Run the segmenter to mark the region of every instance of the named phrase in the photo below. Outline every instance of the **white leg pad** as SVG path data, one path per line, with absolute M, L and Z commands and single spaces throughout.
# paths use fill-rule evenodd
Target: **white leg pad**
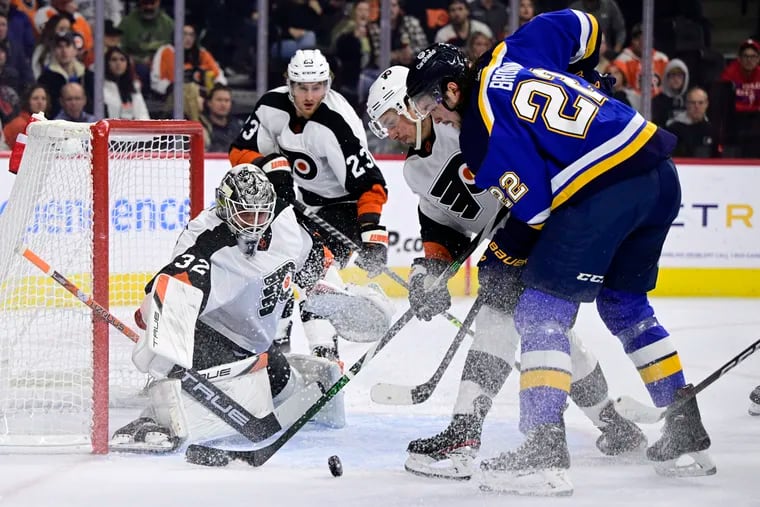
M 305 385 L 316 384 L 322 386 L 322 391 L 326 391 L 343 376 L 339 365 L 334 361 L 309 355 L 296 354 L 286 354 L 287 360 Z M 345 426 L 344 392 L 342 390 L 333 398 L 313 417 L 312 421 L 333 428 L 341 428 Z M 298 392 L 294 392 L 294 396 L 298 396 Z
M 329 320 L 317 318 L 303 322 L 303 328 L 309 349 L 309 350 L 313 350 L 315 347 L 322 346 L 330 348 L 334 347 L 333 337 L 338 334 L 334 326 Z

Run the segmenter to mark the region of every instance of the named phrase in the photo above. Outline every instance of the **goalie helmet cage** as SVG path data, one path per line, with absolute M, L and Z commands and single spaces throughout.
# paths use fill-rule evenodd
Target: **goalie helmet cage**
M 143 286 L 169 259 L 178 236 L 189 219 L 203 210 L 203 130 L 199 123 L 180 120 L 105 120 L 92 124 L 40 120 L 29 125 L 26 149 L 8 201 L 0 217 L 0 356 L 0 452 L 108 452 L 110 408 L 134 404 L 147 379 L 131 363 L 132 342 L 113 330 L 87 307 L 15 251 L 21 244 L 28 247 L 123 321 L 133 323 L 132 314 L 144 297 Z

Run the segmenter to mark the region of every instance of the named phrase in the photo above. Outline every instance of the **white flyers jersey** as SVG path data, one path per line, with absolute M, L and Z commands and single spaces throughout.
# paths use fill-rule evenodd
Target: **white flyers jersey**
M 255 151 L 265 155 L 279 152 L 291 162 L 294 180 L 306 204 L 316 206 L 337 202 L 354 202 L 377 183 L 385 188 L 385 181 L 368 147 L 364 127 L 351 105 L 337 92 L 330 90 L 309 120 L 297 116 L 295 107 L 289 97 L 287 85 L 272 90 L 263 95 L 246 121 L 238 137 L 232 144 L 233 148 Z
M 419 196 L 419 211 L 435 222 L 455 230 L 469 237 L 472 233 L 479 233 L 497 213 L 500 203 L 486 191 L 475 186 L 474 179 L 463 158 L 459 146 L 459 130 L 449 125 L 441 123 L 433 123 L 433 136 L 424 142 L 420 150 L 411 149 L 408 154 L 403 169 L 404 178 L 412 191 Z
M 214 207 L 205 210 L 190 222 L 179 238 L 174 250 L 172 262 L 160 271 L 187 281 L 204 292 L 199 320 L 244 349 L 257 353 L 265 352 L 271 345 L 285 304 L 292 294 L 294 276 L 304 265 L 313 244 L 310 234 L 299 225 L 292 207 L 278 204 L 277 214 L 270 227 L 263 235 L 252 255 L 245 254 L 225 222 L 218 217 Z

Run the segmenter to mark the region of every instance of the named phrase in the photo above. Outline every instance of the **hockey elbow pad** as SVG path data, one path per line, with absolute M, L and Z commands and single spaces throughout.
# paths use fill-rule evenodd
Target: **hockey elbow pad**
M 292 176 L 291 167 L 288 159 L 281 155 L 277 154 L 272 154 L 258 158 L 251 163 L 261 168 L 275 188 L 278 197 L 287 203 L 291 203 L 295 201 L 294 181 Z

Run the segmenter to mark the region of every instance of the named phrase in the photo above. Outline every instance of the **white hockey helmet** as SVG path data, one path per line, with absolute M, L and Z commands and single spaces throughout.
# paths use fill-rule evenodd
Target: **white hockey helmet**
M 406 80 L 409 72 L 408 68 L 403 66 L 391 66 L 382 73 L 370 87 L 367 102 L 367 111 L 369 118 L 369 126 L 374 135 L 381 139 L 388 137 L 389 133 L 389 127 L 397 120 L 397 116 L 386 116 L 386 120 L 381 121 L 381 117 L 389 110 L 393 110 L 397 113 L 416 123 L 417 129 L 416 150 L 421 147 L 421 121 L 413 117 L 408 113 Z
M 292 83 L 300 83 L 327 82 L 328 90 L 331 83 L 331 71 L 328 61 L 319 49 L 309 49 L 305 50 L 297 50 L 289 62 L 287 69 L 287 77 L 289 88 Z
M 263 170 L 255 164 L 240 164 L 235 166 L 226 173 L 216 191 L 217 216 L 226 222 L 231 231 L 238 237 L 246 241 L 256 241 L 270 225 L 274 217 L 274 210 L 276 202 L 276 192 Z

